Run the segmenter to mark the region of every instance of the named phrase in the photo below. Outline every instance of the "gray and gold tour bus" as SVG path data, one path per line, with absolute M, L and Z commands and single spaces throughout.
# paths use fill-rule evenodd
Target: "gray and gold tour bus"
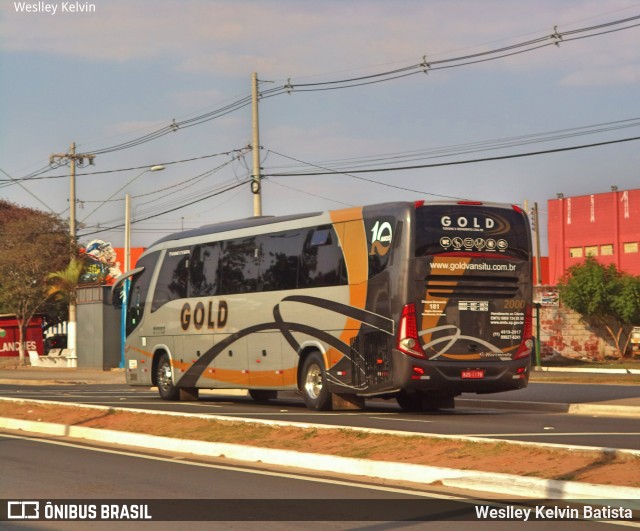
M 518 206 L 472 201 L 448 202 L 417 201 L 388 203 L 319 213 L 253 218 L 210 225 L 164 237 L 146 249 L 134 268 L 117 280 L 130 279 L 126 308 L 125 373 L 129 385 L 157 386 L 163 400 L 197 399 L 199 389 L 246 389 L 257 402 L 275 398 L 278 391 L 300 391 L 308 408 L 322 410 L 340 407 L 363 407 L 365 397 L 395 398 L 406 411 L 453 407 L 454 397 L 462 393 L 493 393 L 525 387 L 528 383 L 532 345 L 531 235 L 527 216 Z

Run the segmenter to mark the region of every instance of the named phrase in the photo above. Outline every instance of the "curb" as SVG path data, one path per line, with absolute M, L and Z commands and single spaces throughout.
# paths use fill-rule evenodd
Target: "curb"
M 567 403 L 556 403 L 521 401 L 514 401 L 510 402 L 494 400 L 478 399 L 456 399 L 456 406 L 472 408 L 484 408 L 506 410 L 551 412 L 578 415 L 610 416 L 632 418 L 640 418 L 640 407 L 635 406 L 596 404 L 587 403 L 583 404 Z
M 61 436 L 127 446 L 213 457 L 219 457 L 247 462 L 300 468 L 308 470 L 368 477 L 396 481 L 416 482 L 416 478 L 427 485 L 439 481 L 445 486 L 542 499 L 610 499 L 625 500 L 625 505 L 636 509 L 640 508 L 640 488 L 626 487 L 522 477 L 517 475 L 453 469 L 411 464 L 368 460 L 273 449 L 258 448 L 235 444 L 194 441 L 108 430 L 5 418 L 0 418 L 0 427 L 11 430 L 26 431 L 55 436 Z
M 318 424 L 306 422 L 264 419 L 245 417 L 231 417 L 223 415 L 175 412 L 162 410 L 150 410 L 99 405 L 93 404 L 79 404 L 57 401 L 43 401 L 35 399 L 0 397 L 0 402 L 17 402 L 29 404 L 43 404 L 84 409 L 95 409 L 99 410 L 160 416 L 196 418 L 214 421 L 262 425 L 274 427 L 289 427 L 299 429 L 334 430 L 341 430 L 382 435 L 389 435 L 401 437 L 418 437 L 471 442 L 483 444 L 506 444 L 514 446 L 541 448 L 540 447 L 560 449 L 568 451 L 593 452 L 600 454 L 626 454 L 640 457 L 640 450 L 589 446 L 580 446 L 556 443 L 546 443 L 473 436 L 415 432 L 351 426 L 352 427 L 327 424 Z
M 640 369 L 612 368 L 591 368 L 569 367 L 550 367 L 536 366 L 531 368 L 535 372 L 552 372 L 594 374 L 629 374 L 640 375 Z

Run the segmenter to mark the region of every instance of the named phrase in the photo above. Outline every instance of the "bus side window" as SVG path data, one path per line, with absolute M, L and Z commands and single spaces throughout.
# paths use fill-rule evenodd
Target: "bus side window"
M 260 250 L 260 264 L 259 291 L 271 291 L 295 289 L 297 286 L 297 282 L 300 259 L 305 233 L 301 230 L 295 230 L 257 237 Z
M 173 300 L 186 298 L 188 293 L 189 261 L 191 252 L 188 248 L 181 250 L 168 250 L 165 255 L 160 271 L 156 285 L 151 311 L 154 312 L 163 305 Z
M 212 296 L 218 294 L 218 280 L 220 267 L 221 245 L 217 242 L 204 244 L 195 246 L 190 263 L 189 280 L 189 296 L 195 297 L 208 296 Z
M 257 287 L 259 263 L 259 255 L 258 248 L 256 244 L 256 237 L 249 237 L 240 239 L 230 240 L 223 242 L 223 251 L 220 259 L 219 282 L 218 281 L 219 289 L 218 294 L 223 295 L 255 292 Z
M 347 283 L 345 262 L 342 250 L 338 244 L 338 239 L 332 226 L 322 226 L 310 230 L 306 238 L 301 259 L 298 287 L 303 288 L 321 287 L 343 285 Z

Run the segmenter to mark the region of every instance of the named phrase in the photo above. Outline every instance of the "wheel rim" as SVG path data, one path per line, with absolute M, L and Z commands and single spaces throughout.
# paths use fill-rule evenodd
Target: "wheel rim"
M 158 386 L 164 389 L 168 389 L 172 385 L 171 372 L 170 364 L 166 362 L 162 363 L 158 372 Z
M 318 365 L 314 364 L 309 367 L 306 375 L 305 384 L 305 390 L 308 396 L 313 399 L 317 399 L 322 391 L 323 386 L 322 375 L 322 370 Z

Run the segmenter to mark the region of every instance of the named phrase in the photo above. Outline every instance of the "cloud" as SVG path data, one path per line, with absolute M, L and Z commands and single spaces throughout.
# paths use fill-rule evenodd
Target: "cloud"
M 11 1 L 1 7 L 4 38 L 1 43 L 4 53 L 29 52 L 97 62 L 134 63 L 152 59 L 179 75 L 207 75 L 219 79 L 248 79 L 251 72 L 258 72 L 262 78 L 282 83 L 291 78 L 294 83 L 319 81 L 366 75 L 418 63 L 424 55 L 430 61 L 480 52 L 551 33 L 557 23 L 561 32 L 631 15 L 628 0 L 613 0 L 606 4 L 607 16 L 599 16 L 605 9 L 602 3 L 588 0 L 560 3 L 550 0 L 527 3 L 490 0 L 480 3 L 470 0 L 424 2 L 416 0 L 397 0 L 386 2 L 378 0 L 305 2 L 290 0 L 181 1 L 173 0 L 111 0 L 96 4 L 96 13 L 55 15 L 16 13 Z M 512 71 L 549 74 L 552 82 L 569 86 L 586 85 L 622 85 L 637 82 L 640 65 L 639 28 L 573 42 L 474 66 L 481 73 Z M 177 94 L 173 97 L 182 108 L 212 105 L 223 92 L 214 90 Z M 462 69 L 434 71 L 429 79 L 433 83 L 441 83 Z
M 468 0 L 423 2 L 415 0 L 384 2 L 375 0 L 352 2 L 329 0 L 323 2 L 277 1 L 213 1 L 139 0 L 135 2 L 113 0 L 97 3 L 96 14 L 54 15 L 16 13 L 12 2 L 3 6 L 4 30 L 3 49 L 10 52 L 34 52 L 80 58 L 93 61 L 137 61 L 150 58 L 170 63 L 177 72 L 194 73 L 211 72 L 218 75 L 237 76 L 257 71 L 273 78 L 302 78 L 319 74 L 362 73 L 418 62 L 424 56 L 435 59 L 476 52 L 520 41 L 549 32 L 557 22 L 574 22 L 561 27 L 572 28 L 598 23 L 584 17 L 589 13 L 600 13 L 605 10 L 600 2 L 553 2 L 519 3 L 496 0 L 480 3 Z M 486 68 L 547 68 L 558 62 L 566 66 L 571 47 L 584 50 L 598 39 L 588 39 L 582 44 L 565 44 L 556 54 L 532 53 L 486 64 Z M 612 13 L 608 18 L 623 18 L 627 13 L 614 11 L 630 5 L 626 0 L 605 4 Z M 574 69 L 589 65 L 589 56 L 576 54 L 579 60 Z M 638 41 L 636 31 L 625 39 Z M 620 50 L 611 57 L 625 57 Z

